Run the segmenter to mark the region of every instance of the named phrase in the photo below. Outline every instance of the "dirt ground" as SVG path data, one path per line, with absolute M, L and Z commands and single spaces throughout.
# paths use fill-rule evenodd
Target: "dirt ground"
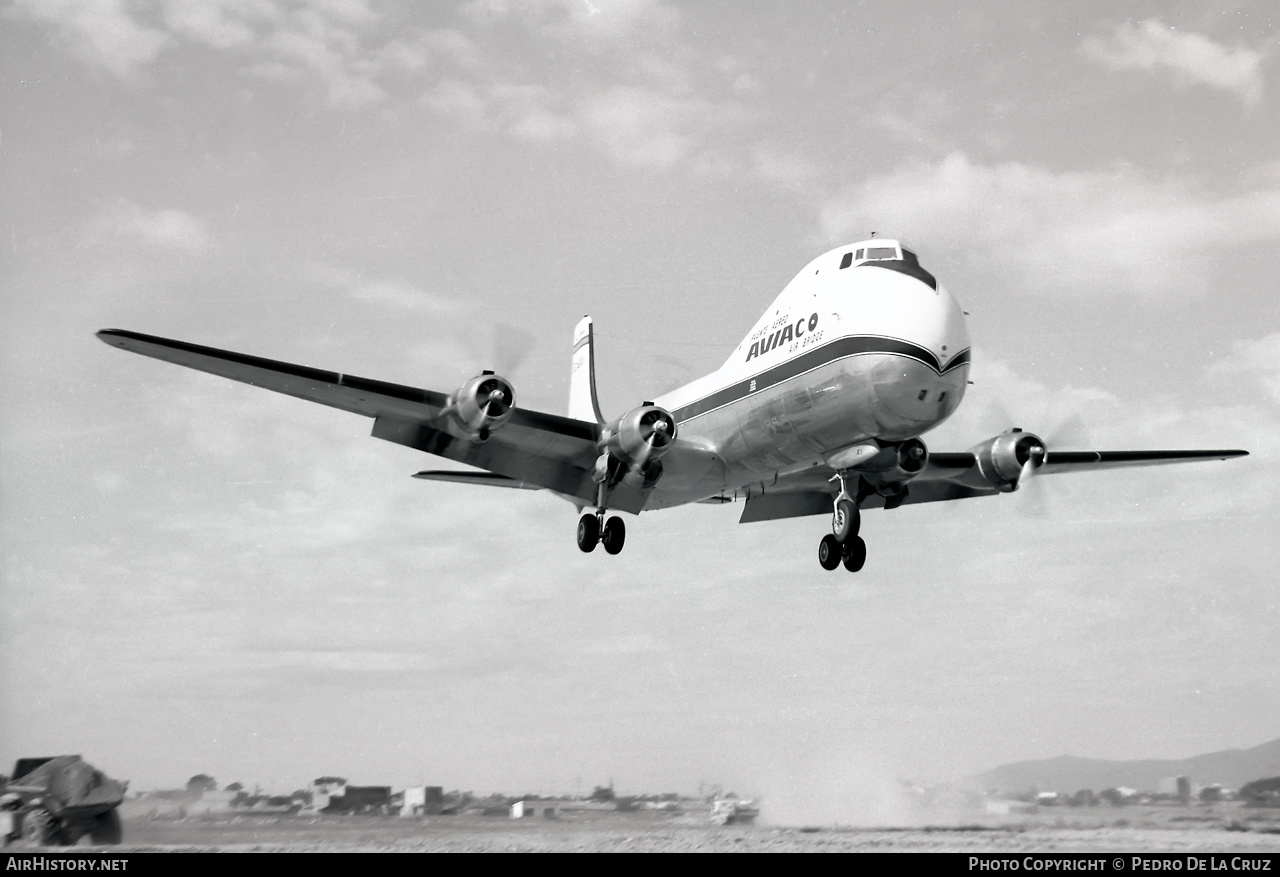
M 503 817 L 453 816 L 418 818 L 206 814 L 179 819 L 171 816 L 153 816 L 127 805 L 123 810 L 125 843 L 113 851 L 442 852 L 446 851 L 759 852 L 952 852 L 1017 853 L 1040 852 L 1154 852 L 1181 853 L 1280 852 L 1280 811 L 1251 810 L 1227 804 L 1204 807 L 1049 808 L 1016 819 L 976 816 L 967 824 L 950 817 L 947 825 L 909 827 L 777 826 L 765 825 L 716 827 L 701 814 L 615 813 L 566 813 L 557 819 L 514 822 Z

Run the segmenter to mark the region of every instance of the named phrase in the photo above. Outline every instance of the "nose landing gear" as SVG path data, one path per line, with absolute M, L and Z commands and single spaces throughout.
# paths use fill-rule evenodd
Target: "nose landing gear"
M 831 533 L 824 536 L 819 545 L 819 562 L 824 569 L 833 570 L 842 563 L 849 572 L 858 572 L 865 564 L 867 551 L 865 542 L 858 534 L 860 527 L 860 513 L 857 500 L 850 496 L 847 490 L 845 470 L 839 470 L 832 479 L 840 482 L 840 491 L 834 502 Z

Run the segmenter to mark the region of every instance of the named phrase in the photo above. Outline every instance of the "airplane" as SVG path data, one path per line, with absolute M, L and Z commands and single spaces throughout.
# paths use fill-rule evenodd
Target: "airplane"
M 1033 477 L 1047 474 L 1233 458 L 1248 455 L 1246 450 L 1051 451 L 1040 436 L 1014 427 L 962 451 L 932 452 L 920 437 L 955 413 L 965 394 L 971 360 L 966 314 L 954 298 L 899 240 L 872 236 L 815 258 L 786 286 L 718 370 L 606 421 L 597 400 L 593 321 L 586 316 L 575 326 L 567 416 L 519 408 L 511 381 L 487 369 L 447 394 L 116 329 L 99 330 L 97 337 L 115 347 L 373 418 L 372 436 L 474 467 L 469 470 L 423 470 L 413 476 L 425 480 L 551 491 L 578 507 L 577 546 L 585 553 L 602 544 L 608 555 L 621 552 L 627 534 L 624 520 L 609 510 L 635 514 L 687 504 L 743 501 L 742 523 L 829 514 L 832 526 L 817 547 L 821 567 L 859 572 L 866 562 L 867 546 L 859 533 L 862 510 L 1012 493 Z

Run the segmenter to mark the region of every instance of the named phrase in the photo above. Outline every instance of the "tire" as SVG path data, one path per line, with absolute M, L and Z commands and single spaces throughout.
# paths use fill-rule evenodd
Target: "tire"
M 625 541 L 625 522 L 619 517 L 615 516 L 608 519 L 605 525 L 601 540 L 607 553 L 611 555 L 615 555 L 621 552 Z
M 860 522 L 860 515 L 858 507 L 852 500 L 846 498 L 836 499 L 832 522 L 832 534 L 837 542 L 843 544 L 858 533 Z
M 36 807 L 22 814 L 21 838 L 24 844 L 32 846 L 46 846 L 53 845 L 57 839 L 57 827 L 51 815 L 42 807 Z
M 826 534 L 821 541 L 818 554 L 820 565 L 828 571 L 836 569 L 840 565 L 842 552 L 840 544 L 832 534 Z
M 846 569 L 851 572 L 859 572 L 865 564 L 867 552 L 865 541 L 860 536 L 854 536 L 844 547 L 843 563 Z
M 581 551 L 588 553 L 593 551 L 599 541 L 600 533 L 598 520 L 594 514 L 585 514 L 579 519 L 577 530 L 577 544 Z
M 112 809 L 95 817 L 89 836 L 94 845 L 119 845 L 122 840 L 122 826 L 117 809 Z

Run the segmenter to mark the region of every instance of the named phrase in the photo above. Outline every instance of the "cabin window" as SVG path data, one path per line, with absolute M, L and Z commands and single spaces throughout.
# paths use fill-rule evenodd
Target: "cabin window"
M 928 392 L 926 388 L 925 390 L 920 391 L 918 395 L 918 401 L 925 401 Z
M 842 258 L 840 265 L 840 269 L 844 269 L 850 266 L 852 262 L 853 258 L 853 253 L 845 253 Z

